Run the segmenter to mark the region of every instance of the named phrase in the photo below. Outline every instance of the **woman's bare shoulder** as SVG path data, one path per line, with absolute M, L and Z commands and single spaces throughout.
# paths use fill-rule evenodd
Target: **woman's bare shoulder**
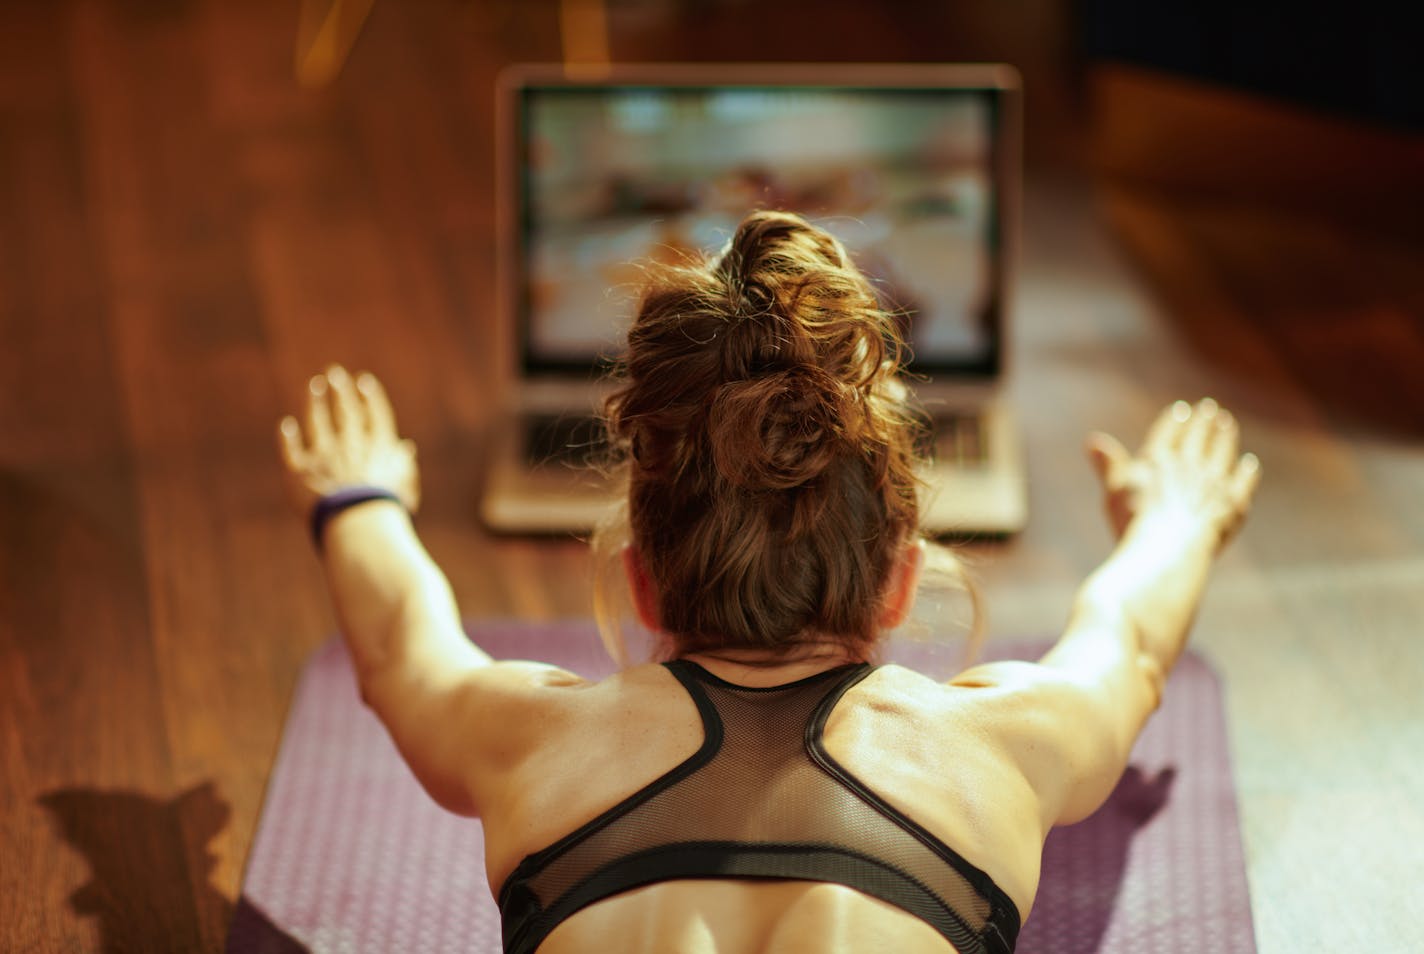
M 1100 681 L 1074 670 L 1022 660 L 988 662 L 966 669 L 941 686 L 941 706 L 975 728 L 982 742 L 1014 764 L 1038 799 L 1045 834 L 1050 826 L 1078 821 L 1097 808 L 1120 776 L 1132 740 L 1123 733 L 1120 698 L 1103 690 Z
M 620 717 L 631 717 L 634 711 L 654 705 L 677 687 L 663 666 L 651 664 L 630 667 L 599 678 L 589 678 L 563 668 L 540 662 L 512 660 L 495 662 L 470 674 L 464 690 L 469 703 L 467 731 L 477 734 L 494 734 L 524 752 L 556 740 L 560 732 L 595 720 L 609 730 Z
M 1092 685 L 1062 670 L 1031 661 L 1005 660 L 973 665 L 942 682 L 904 667 L 890 666 L 887 680 L 882 683 L 904 698 L 911 699 L 924 711 L 950 719 L 959 727 L 971 725 L 982 742 L 1005 747 L 1012 755 L 1022 749 L 1039 750 L 1082 731 L 1103 703 Z
M 960 707 L 970 704 L 1000 704 L 1050 698 L 1057 693 L 1072 690 L 1073 682 L 1058 671 L 1034 662 L 1019 660 L 1006 660 L 977 664 L 964 669 L 947 679 L 936 678 L 913 668 L 894 663 L 880 665 L 865 683 L 882 694 L 891 694 L 909 702 L 930 707 Z

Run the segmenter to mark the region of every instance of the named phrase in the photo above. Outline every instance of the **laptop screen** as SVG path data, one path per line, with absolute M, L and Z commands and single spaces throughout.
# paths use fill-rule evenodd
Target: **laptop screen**
M 1005 178 L 1017 174 L 1017 158 L 1004 152 L 1004 90 L 994 85 L 692 84 L 557 82 L 524 82 L 517 90 L 515 295 L 525 372 L 583 372 L 616 355 L 633 312 L 647 263 L 676 263 L 721 250 L 746 213 L 762 208 L 796 211 L 839 237 L 902 326 L 916 371 L 989 377 L 999 372 L 1004 314 Z

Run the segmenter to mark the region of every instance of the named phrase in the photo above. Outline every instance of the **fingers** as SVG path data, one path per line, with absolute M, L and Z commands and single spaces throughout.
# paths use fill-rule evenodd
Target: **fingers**
M 357 377 L 357 387 L 366 407 L 372 432 L 376 437 L 395 439 L 397 432 L 393 409 L 384 387 L 376 377 L 368 372 L 364 372 Z
M 331 413 L 334 427 L 337 433 L 354 432 L 359 434 L 368 432 L 370 425 L 366 404 L 358 392 L 356 383 L 348 372 L 339 365 L 333 365 L 326 371 L 326 378 L 329 384 Z
M 1175 451 L 1195 459 L 1202 460 L 1223 471 L 1229 469 L 1236 456 L 1239 445 L 1239 429 L 1233 416 L 1209 396 L 1192 405 L 1179 400 L 1164 409 L 1150 428 L 1142 449 L 1143 456 L 1155 456 Z
M 1214 399 L 1207 397 L 1198 402 L 1190 411 L 1180 430 L 1180 449 L 1191 458 L 1204 458 L 1216 435 L 1219 411 L 1219 406 Z
M 1190 421 L 1192 409 L 1187 402 L 1178 400 L 1162 410 L 1149 429 L 1142 447 L 1142 456 L 1153 456 L 1170 451 L 1179 445 L 1184 428 Z
M 1090 462 L 1103 487 L 1113 487 L 1122 483 L 1124 471 L 1131 461 L 1131 455 L 1123 445 L 1114 436 L 1101 432 L 1093 432 L 1088 436 L 1085 448 Z
M 307 432 L 313 449 L 327 445 L 336 435 L 347 432 L 368 433 L 393 439 L 397 437 L 393 410 L 385 391 L 375 376 L 365 372 L 354 378 L 341 365 L 332 365 L 322 374 L 314 375 L 309 382 L 309 402 L 307 410 Z
M 327 378 L 319 373 L 310 379 L 308 385 L 309 392 L 306 413 L 306 431 L 310 449 L 314 451 L 320 451 L 332 443 L 334 435 L 333 421 L 329 401 L 330 389 Z
M 282 418 L 279 425 L 278 443 L 283 462 L 289 470 L 295 470 L 300 466 L 300 462 L 305 452 L 302 444 L 301 429 L 296 419 L 289 415 Z
M 1248 452 L 1240 457 L 1231 476 L 1230 494 L 1239 512 L 1244 513 L 1248 509 L 1260 481 L 1261 469 L 1259 460 L 1255 454 Z
M 1239 427 L 1233 415 L 1224 409 L 1220 409 L 1213 420 L 1213 433 L 1206 449 L 1208 465 L 1221 474 L 1229 473 L 1238 462 L 1240 435 Z
M 1227 494 L 1230 510 L 1221 526 L 1219 546 L 1224 546 L 1236 536 L 1245 520 L 1254 494 L 1259 483 L 1261 470 L 1258 458 L 1254 454 L 1248 453 L 1239 458 L 1228 477 Z

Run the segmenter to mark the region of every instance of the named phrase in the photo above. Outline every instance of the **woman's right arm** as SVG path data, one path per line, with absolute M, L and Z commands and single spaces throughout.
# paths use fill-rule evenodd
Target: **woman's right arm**
M 494 660 L 465 636 L 449 582 L 420 542 L 409 517 L 420 497 L 413 443 L 399 438 L 391 405 L 380 382 L 370 375 L 352 376 L 339 366 L 311 379 L 303 428 L 293 416 L 280 424 L 279 442 L 294 508 L 306 520 L 325 495 L 351 487 L 385 489 L 400 501 L 374 499 L 346 509 L 316 528 L 322 564 L 341 629 L 355 667 L 363 699 L 379 717 L 414 773 L 435 800 L 454 813 L 479 814 L 482 794 L 501 785 L 501 771 L 532 748 L 543 728 L 556 717 L 555 691 L 583 683 L 577 676 L 541 663 Z
M 1109 519 L 1119 539 L 1113 553 L 1080 587 L 1064 634 L 1036 665 L 995 673 L 993 665 L 966 673 L 956 683 L 981 686 L 989 675 L 1002 690 L 1019 683 L 1021 705 L 1018 731 L 1009 741 L 1043 805 L 1046 824 L 1067 824 L 1087 816 L 1105 800 L 1118 781 L 1139 732 L 1160 701 L 1164 680 L 1183 650 L 1215 558 L 1241 525 L 1259 480 L 1259 465 L 1254 455 L 1239 454 L 1239 428 L 1234 418 L 1208 398 L 1193 407 L 1180 401 L 1162 411 L 1138 453 L 1132 456 L 1114 439 L 1098 433 L 1089 438 L 1088 451 L 1104 486 Z

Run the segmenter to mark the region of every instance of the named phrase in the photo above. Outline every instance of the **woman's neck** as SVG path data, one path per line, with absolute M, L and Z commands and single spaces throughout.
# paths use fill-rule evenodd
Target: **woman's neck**
M 841 642 L 826 641 L 800 644 L 781 651 L 751 648 L 730 648 L 682 653 L 677 657 L 695 662 L 722 679 L 735 684 L 755 687 L 777 685 L 803 678 L 843 665 L 864 661 L 864 653 Z

